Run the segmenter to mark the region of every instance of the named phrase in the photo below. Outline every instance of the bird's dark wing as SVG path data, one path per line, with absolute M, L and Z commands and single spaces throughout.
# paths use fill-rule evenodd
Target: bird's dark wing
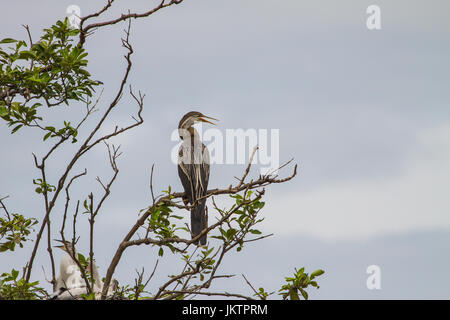
M 205 145 L 202 144 L 201 159 L 201 163 L 193 164 L 193 177 L 195 194 L 194 201 L 203 197 L 207 194 L 207 190 L 209 179 L 209 152 Z M 195 207 L 191 209 L 191 226 L 192 232 L 194 236 L 198 235 L 201 231 L 208 227 L 207 219 L 206 206 L 206 198 L 200 200 Z M 207 239 L 206 234 L 201 237 L 199 241 L 201 245 L 206 245 Z
M 201 144 L 200 152 L 195 154 L 194 148 L 183 147 L 183 144 L 180 148 L 179 155 L 178 173 L 184 189 L 185 191 L 185 195 L 191 204 L 195 203 L 197 199 L 199 199 L 206 195 L 209 179 L 209 173 L 210 169 L 209 160 L 209 152 L 205 145 Z M 207 219 L 205 209 L 206 199 L 201 199 L 191 210 L 191 229 L 193 236 L 198 235 L 201 231 L 207 227 Z M 206 244 L 206 235 L 199 240 L 202 245 Z M 192 149 L 192 154 L 188 155 L 182 152 L 191 152 Z M 187 164 L 186 159 L 191 159 Z
M 206 146 L 202 144 L 201 149 L 202 151 L 200 159 L 194 159 L 195 155 L 191 155 L 191 161 L 188 163 L 182 160 L 190 159 L 183 153 L 191 151 L 189 149 L 183 148 L 183 144 L 180 148 L 179 153 L 178 174 L 182 183 L 186 196 L 191 204 L 192 204 L 198 199 L 206 195 L 209 180 L 210 168 L 209 161 L 210 163 L 209 152 Z
M 203 143 L 202 145 L 203 159 L 200 172 L 201 172 L 201 179 L 200 179 L 202 187 L 202 192 L 201 196 L 205 196 L 207 192 L 210 172 L 210 162 L 209 151 L 206 146 Z

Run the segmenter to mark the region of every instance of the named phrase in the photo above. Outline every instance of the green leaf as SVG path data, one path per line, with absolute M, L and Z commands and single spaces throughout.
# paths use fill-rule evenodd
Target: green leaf
M 82 266 L 86 267 L 87 265 L 87 261 L 83 254 L 79 253 L 78 252 L 78 257 L 77 255 L 78 260 Z M 69 247 L 71 246 L 70 244 Z
M 1 40 L 0 43 L 1 44 L 12 43 L 17 42 L 17 40 L 10 38 L 5 38 Z
M 319 276 L 325 273 L 325 271 L 321 269 L 318 269 L 311 273 L 310 278 L 311 280 L 318 276 Z
M 7 108 L 5 107 L 7 106 L 0 106 L 0 117 L 4 117 L 8 115 L 9 113 Z
M 47 140 L 50 136 L 51 136 L 52 132 L 48 132 L 43 138 L 43 141 Z
M 87 201 L 87 199 L 85 199 L 83 203 L 84 208 L 88 211 L 89 211 L 89 207 Z
M 227 238 L 227 233 L 224 229 L 219 227 L 219 230 L 224 238 Z
M 13 269 L 11 273 L 12 276 L 14 280 L 16 279 L 19 273 L 19 271 L 14 269 Z
M 11 132 L 12 134 L 18 131 L 23 125 L 21 124 L 13 128 Z
M 226 231 L 226 235 L 227 239 L 231 239 L 237 232 L 237 230 L 233 228 L 231 228 Z
M 34 52 L 25 50 L 23 51 L 21 51 L 19 55 L 19 59 L 26 59 L 24 60 L 31 59 L 36 59 L 36 56 Z
M 300 288 L 299 289 L 300 291 L 305 300 L 308 300 L 308 295 L 306 291 L 304 289 Z

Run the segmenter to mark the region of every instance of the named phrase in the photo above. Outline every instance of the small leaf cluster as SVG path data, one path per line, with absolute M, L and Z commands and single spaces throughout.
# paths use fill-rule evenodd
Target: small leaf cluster
M 291 300 L 300 300 L 299 291 L 305 300 L 308 300 L 308 294 L 306 290 L 310 285 L 318 289 L 319 287 L 317 283 L 314 279 L 319 276 L 326 272 L 320 269 L 316 270 L 310 274 L 304 272 L 304 267 L 298 270 L 296 269 L 293 277 L 285 277 L 286 284 L 282 286 L 279 292 L 283 299 L 285 300 L 289 298 Z
M 272 292 L 268 293 L 263 287 L 259 287 L 257 292 L 253 295 L 256 297 L 262 300 L 267 300 L 268 296 L 274 294 L 274 292 Z
M 234 241 L 238 242 L 237 250 L 238 252 L 242 250 L 244 242 L 244 238 L 249 234 L 258 235 L 262 234 L 260 230 L 254 228 L 255 225 L 263 221 L 263 218 L 257 218 L 259 211 L 264 207 L 265 203 L 262 201 L 260 196 L 256 196 L 252 197 L 253 193 L 251 190 L 243 194 L 229 195 L 236 200 L 234 205 L 228 210 L 217 209 L 223 217 L 229 215 L 230 211 L 232 214 L 221 227 L 219 226 L 220 235 L 216 236 L 212 236 L 212 238 L 220 239 L 226 243 L 230 243 Z
M 13 252 L 17 244 L 22 248 L 25 241 L 33 229 L 32 228 L 38 221 L 34 218 L 26 218 L 22 215 L 14 213 L 9 219 L 4 218 L 0 217 L 0 239 L 6 238 L 6 242 L 0 242 L 0 252 L 3 252 L 9 250 Z
M 115 300 L 139 300 L 146 299 L 150 298 L 151 294 L 150 292 L 145 290 L 146 284 L 138 281 L 139 280 L 135 279 L 135 285 L 133 286 L 127 285 L 119 287 L 113 294 L 112 299 Z
M 185 228 L 176 226 L 178 225 L 172 221 L 174 219 L 179 220 L 183 219 L 183 217 L 173 214 L 173 210 L 171 208 L 172 205 L 170 201 L 172 199 L 171 192 L 171 187 L 169 186 L 168 190 L 162 191 L 168 195 L 168 201 L 163 201 L 159 203 L 155 206 L 150 209 L 152 210 L 151 214 L 147 220 L 148 225 L 147 228 L 150 237 L 157 240 L 161 240 L 169 238 L 178 238 L 175 231 L 182 229 L 184 230 Z M 177 249 L 170 243 L 165 244 L 173 253 Z M 163 256 L 164 252 L 163 247 L 160 247 L 158 253 L 159 256 Z
M 41 193 L 43 194 L 52 192 L 56 190 L 56 187 L 43 181 L 43 180 L 39 178 L 37 179 L 33 179 L 33 184 L 37 185 L 38 186 L 35 190 L 36 193 L 41 194 Z
M 206 275 L 211 274 L 215 266 L 216 260 L 215 258 L 216 254 L 211 255 L 214 249 L 214 247 L 209 248 L 207 245 L 196 257 L 195 266 L 189 262 L 189 255 L 184 256 L 183 259 L 188 264 L 187 272 L 193 271 L 194 269 L 199 271 L 197 273 L 199 277 L 200 281 L 204 281 Z M 197 278 L 197 275 L 193 275 L 192 278 L 193 279 Z
M 5 273 L 1 274 L 0 279 L 0 299 L 11 300 L 31 300 L 42 299 L 48 295 L 43 288 L 38 287 L 39 281 L 31 282 L 26 282 L 24 278 L 18 279 L 19 274 L 18 270 L 13 269 L 10 273 Z
M 149 298 L 151 296 L 145 295 L 141 295 L 144 293 L 149 294 L 149 292 L 145 290 L 145 284 L 141 283 L 139 284 L 134 285 L 136 286 L 124 285 L 126 286 L 121 286 L 115 291 L 110 299 L 113 300 L 140 300 Z
M 64 127 L 57 129 L 55 127 L 51 126 L 46 126 L 44 129 L 49 132 L 44 135 L 43 139 L 44 141 L 48 139 L 49 138 L 59 137 L 63 139 L 67 139 L 72 136 L 72 143 L 76 143 L 77 141 L 76 136 L 78 135 L 78 131 L 76 128 L 72 127 L 70 122 L 66 121 L 64 121 Z
M 80 263 L 83 268 L 83 269 L 87 270 L 88 268 L 89 262 L 89 258 L 87 258 L 82 254 L 77 252 L 77 259 L 79 263 Z
M 7 121 L 9 127 L 14 126 L 11 133 L 15 133 L 22 127 L 31 125 L 34 121 L 38 120 L 42 120 L 42 117 L 37 116 L 37 108 L 43 105 L 37 102 L 29 106 L 20 102 L 11 102 L 7 108 L 6 103 L 0 100 L 0 117 L 6 121 Z
M 203 250 L 201 250 L 200 258 L 194 262 L 198 265 L 200 271 L 199 275 L 200 279 L 200 281 L 204 281 L 205 275 L 207 275 L 211 273 L 214 267 L 216 260 L 214 259 L 215 255 L 211 256 L 212 251 L 213 253 L 214 247 L 208 248 L 210 247 L 207 247 Z
M 76 257 L 83 270 L 87 281 L 90 283 L 93 281 L 95 282 L 90 272 L 91 271 L 89 267 L 90 265 L 90 259 L 89 257 L 85 257 L 82 253 L 77 252 L 77 257 Z
M 209 247 L 209 245 L 201 246 L 200 252 L 192 255 L 185 253 L 182 256 L 182 260 L 186 263 L 182 273 L 183 276 L 173 274 L 168 276 L 175 282 L 175 287 L 180 286 L 188 291 L 191 290 L 195 291 L 202 287 L 208 287 L 207 283 L 211 280 L 206 278 L 214 272 L 217 267 L 217 261 L 216 257 L 219 251 L 214 252 L 215 247 Z M 185 299 L 185 294 L 176 295 L 176 300 L 181 300 Z M 192 281 L 197 279 L 204 284 L 197 283 L 192 285 L 187 285 Z M 171 290 L 167 290 L 161 297 L 166 297 L 171 295 Z M 194 250 L 195 253 L 198 250 Z
M 84 300 L 96 300 L 96 296 L 95 292 L 92 292 L 88 294 L 81 294 L 81 298 Z

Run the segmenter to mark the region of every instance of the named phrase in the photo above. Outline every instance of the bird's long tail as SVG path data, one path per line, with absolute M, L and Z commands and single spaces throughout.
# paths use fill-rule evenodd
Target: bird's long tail
M 198 205 L 191 209 L 191 226 L 192 238 L 196 237 L 199 233 L 200 234 L 203 229 L 207 228 L 207 217 L 205 205 L 206 205 L 206 199 L 203 199 Z M 200 242 L 201 245 L 206 245 L 207 239 L 207 237 L 205 233 L 199 240 L 195 242 L 196 246 Z

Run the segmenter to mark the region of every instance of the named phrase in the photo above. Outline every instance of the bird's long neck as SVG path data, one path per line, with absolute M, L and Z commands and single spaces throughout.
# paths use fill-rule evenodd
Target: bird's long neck
M 183 143 L 189 144 L 189 141 L 192 146 L 196 143 L 201 142 L 200 136 L 199 135 L 196 129 L 192 126 L 191 126 L 187 128 L 179 128 L 180 137 L 183 139 Z
M 69 251 L 67 251 L 67 254 L 72 257 L 73 256 L 77 258 L 77 252 L 76 250 L 72 250 L 72 248 L 69 248 Z

